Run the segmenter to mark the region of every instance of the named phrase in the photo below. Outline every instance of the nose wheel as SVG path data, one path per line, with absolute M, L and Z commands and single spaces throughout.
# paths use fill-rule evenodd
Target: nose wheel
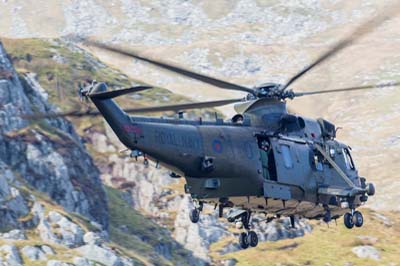
M 350 213 L 346 213 L 344 216 L 344 225 L 347 227 L 345 228 L 351 229 L 355 226 L 358 227 L 362 227 L 364 221 L 361 212 L 352 210 L 352 212 Z

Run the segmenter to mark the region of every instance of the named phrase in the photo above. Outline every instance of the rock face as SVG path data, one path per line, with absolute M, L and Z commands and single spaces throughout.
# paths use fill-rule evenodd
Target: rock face
M 13 245 L 2 245 L 4 246 L 0 246 L 0 263 L 4 263 L 1 265 L 9 265 L 18 266 L 22 265 L 22 260 L 18 251 L 17 247 Z
M 39 224 L 37 228 L 39 232 L 41 238 L 45 241 L 51 243 L 61 244 L 70 248 L 77 247 L 83 244 L 83 240 L 84 230 L 78 225 L 74 223 L 69 220 L 64 216 L 54 211 L 50 211 L 47 217 L 41 217 Z
M 82 255 L 90 260 L 96 261 L 101 263 L 102 265 L 109 266 L 129 266 L 133 265 L 133 262 L 128 259 L 124 259 L 120 257 L 117 256 L 112 250 L 107 248 L 89 244 L 78 248 L 78 249 L 75 250 Z
M 79 213 L 103 225 L 106 229 L 108 225 L 108 217 L 106 196 L 99 177 L 99 172 L 74 130 L 72 124 L 63 119 L 57 119 L 34 121 L 25 120 L 19 115 L 54 110 L 52 106 L 47 103 L 47 95 L 37 82 L 33 74 L 26 75 L 23 79 L 19 78 L 0 42 L 0 68 L 13 74 L 7 77 L 0 76 L 0 171 L 2 177 L 0 181 L 0 208 L 2 224 L 12 227 L 22 227 L 21 223 L 16 218 L 26 215 L 29 211 L 18 189 L 18 185 L 25 182 L 35 189 L 47 194 L 49 197 L 69 211 Z M 10 169 L 18 173 L 18 178 L 14 176 Z

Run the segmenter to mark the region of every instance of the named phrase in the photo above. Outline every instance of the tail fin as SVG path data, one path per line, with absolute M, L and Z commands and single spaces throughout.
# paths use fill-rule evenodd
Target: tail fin
M 107 85 L 104 83 L 97 83 L 87 95 L 92 101 L 123 144 L 128 147 L 132 147 L 133 145 L 132 141 L 128 134 L 124 130 L 131 122 L 129 117 L 124 110 L 123 110 L 117 105 L 112 98 L 126 94 L 143 90 L 151 88 L 147 86 L 141 86 L 125 89 L 114 91 L 107 91 Z

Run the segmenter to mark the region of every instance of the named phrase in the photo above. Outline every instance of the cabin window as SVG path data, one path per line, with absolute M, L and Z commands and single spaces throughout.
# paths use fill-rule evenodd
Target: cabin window
M 284 164 L 286 168 L 293 168 L 293 162 L 291 154 L 290 147 L 287 145 L 281 145 L 281 150 L 283 157 Z
M 347 169 L 350 170 L 354 170 L 355 168 L 354 163 L 351 156 L 350 152 L 348 148 L 344 148 L 346 149 L 343 149 L 343 153 L 346 166 Z

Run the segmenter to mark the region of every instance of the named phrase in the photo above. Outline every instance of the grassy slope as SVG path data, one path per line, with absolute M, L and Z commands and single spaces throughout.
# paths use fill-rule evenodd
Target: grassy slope
M 384 221 L 378 217 L 376 212 L 363 208 L 365 222 L 363 227 L 350 230 L 344 227 L 342 223 L 342 219 L 337 220 L 338 224 L 337 227 L 334 222 L 328 226 L 323 223 L 315 221 L 312 222 L 314 229 L 312 233 L 300 238 L 290 239 L 274 242 L 261 242 L 257 248 L 240 251 L 224 255 L 219 255 L 218 251 L 229 241 L 234 239 L 226 239 L 212 246 L 212 256 L 216 259 L 222 259 L 233 258 L 237 260 L 239 265 L 250 265 L 255 266 L 260 265 L 321 265 L 342 266 L 350 262 L 354 265 L 364 266 L 383 265 L 396 265 L 400 260 L 400 214 L 392 212 L 383 213 L 386 217 L 390 219 L 391 223 L 385 225 Z M 371 245 L 381 252 L 381 259 L 379 262 L 371 259 L 363 259 L 359 258 L 352 252 L 352 248 L 360 245 Z M 378 240 L 363 240 L 358 237 L 369 236 Z

